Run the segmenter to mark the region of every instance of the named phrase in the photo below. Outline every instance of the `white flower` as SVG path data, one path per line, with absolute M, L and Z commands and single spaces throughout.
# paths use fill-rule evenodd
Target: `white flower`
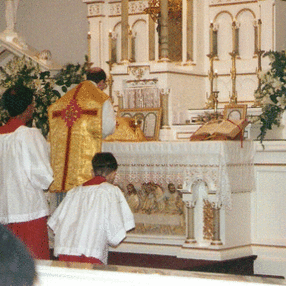
M 272 64 L 275 60 L 275 56 L 273 54 L 269 54 L 269 59 Z
M 286 98 L 284 94 L 280 97 L 277 97 L 277 102 L 278 100 L 277 106 L 279 106 L 283 109 L 285 109 L 286 103 Z
M 274 103 L 271 99 L 269 95 L 265 95 L 262 100 L 262 103 L 265 105 L 274 105 Z
M 281 90 L 282 86 L 282 84 L 280 80 L 276 78 L 273 78 L 273 81 L 272 85 L 275 91 Z
M 270 69 L 266 70 L 261 70 L 258 74 L 259 78 L 264 81 L 266 77 L 266 76 L 270 71 Z

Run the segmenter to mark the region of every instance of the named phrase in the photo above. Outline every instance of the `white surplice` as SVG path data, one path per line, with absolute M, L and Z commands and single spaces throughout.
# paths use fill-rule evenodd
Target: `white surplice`
M 60 254 L 79 256 L 82 255 L 89 257 L 95 257 L 107 265 L 108 251 L 108 245 L 117 246 L 125 237 L 127 231 L 135 227 L 134 217 L 120 189 L 109 183 L 105 182 L 98 185 L 84 186 L 77 187 L 68 192 L 65 198 L 49 219 L 48 224 L 53 230 L 55 234 L 55 242 L 54 253 L 56 257 Z
M 21 126 L 11 133 L 3 134 L 0 135 L 0 173 L 2 177 L 0 179 L 0 223 L 4 224 L 24 222 L 40 218 L 48 215 L 49 211 L 45 195 L 43 191 L 48 188 L 53 180 L 53 173 L 50 164 L 50 150 L 47 142 L 38 129 Z

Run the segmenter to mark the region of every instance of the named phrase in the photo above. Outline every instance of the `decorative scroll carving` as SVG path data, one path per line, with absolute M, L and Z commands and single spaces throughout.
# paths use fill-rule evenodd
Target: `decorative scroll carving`
M 219 5 L 234 4 L 239 4 L 245 2 L 257 2 L 257 0 L 210 0 L 210 6 L 215 5 Z
M 149 67 L 135 66 L 131 66 L 130 65 L 129 70 L 131 73 L 131 74 L 135 76 L 137 80 L 139 80 L 143 77 L 147 70 L 148 71 L 149 71 Z
M 91 4 L 88 4 L 88 17 L 91 17 L 103 15 L 101 14 L 103 13 L 102 8 L 103 4 L 101 3 L 95 3 Z
M 128 3 L 129 5 L 128 11 L 129 15 L 140 14 L 145 14 L 144 11 L 148 6 L 148 1 L 131 1 Z M 114 3 L 110 4 L 110 10 L 109 15 L 112 16 L 120 16 L 121 14 L 121 2 L 117 3 Z

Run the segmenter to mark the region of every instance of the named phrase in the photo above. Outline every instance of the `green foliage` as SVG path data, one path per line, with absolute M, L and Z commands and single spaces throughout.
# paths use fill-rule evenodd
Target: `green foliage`
M 264 57 L 269 57 L 270 61 L 270 69 L 260 74 L 261 84 L 256 91 L 255 95 L 257 99 L 261 104 L 262 108 L 262 113 L 259 117 L 261 124 L 262 124 L 258 138 L 262 143 L 268 130 L 272 129 L 274 125 L 280 126 L 280 122 L 281 116 L 286 106 L 286 55 L 285 51 L 278 52 L 276 51 L 270 51 L 266 53 L 265 52 Z
M 79 65 L 68 64 L 53 78 L 50 77 L 50 71 L 41 71 L 39 65 L 33 63 L 31 59 L 27 59 L 24 55 L 22 58 L 15 56 L 12 60 L 7 63 L 5 67 L 0 69 L 0 86 L 2 89 L 6 89 L 14 85 L 19 82 L 34 90 L 35 96 L 35 109 L 33 117 L 33 124 L 42 131 L 42 134 L 46 137 L 49 131 L 48 118 L 48 107 L 58 99 L 61 95 L 57 90 L 61 89 L 65 93 L 72 84 L 77 84 L 84 80 L 88 66 L 87 60 L 83 66 Z M 4 124 L 8 121 L 9 117 L 8 113 L 0 105 L 0 125 Z
M 73 64 L 67 64 L 55 77 L 55 84 L 59 86 L 61 86 L 62 91 L 65 93 L 72 84 L 78 84 L 83 81 L 86 77 L 86 74 L 89 67 L 89 65 L 86 56 L 85 61 L 86 59 L 85 63 L 81 66 L 80 64 L 75 65 Z

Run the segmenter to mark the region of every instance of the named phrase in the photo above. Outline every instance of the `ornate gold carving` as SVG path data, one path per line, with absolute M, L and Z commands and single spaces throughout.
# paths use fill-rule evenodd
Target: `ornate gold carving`
M 170 17 L 175 19 L 183 17 L 182 16 L 182 0 L 168 0 L 168 13 Z M 151 0 L 149 1 L 148 2 L 148 7 L 143 11 L 147 14 L 149 14 L 152 19 L 152 20 L 156 22 L 160 16 L 160 0 Z
M 210 202 L 206 200 L 204 200 L 203 213 L 203 223 L 204 221 L 203 228 L 203 238 L 208 240 L 212 240 L 213 239 L 214 223 L 213 221 L 214 217 L 213 210 L 212 206 Z

